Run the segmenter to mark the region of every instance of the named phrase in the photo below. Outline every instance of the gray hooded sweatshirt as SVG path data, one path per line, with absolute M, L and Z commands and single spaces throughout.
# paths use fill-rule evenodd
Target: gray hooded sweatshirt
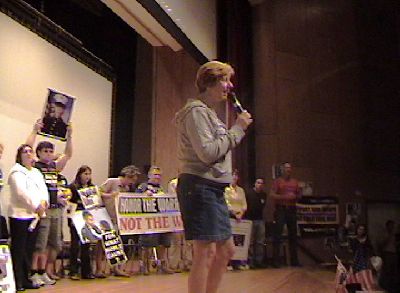
M 232 179 L 232 167 L 231 150 L 239 144 L 245 134 L 242 128 L 235 124 L 228 130 L 225 125 L 217 116 L 216 112 L 200 100 L 189 99 L 186 105 L 176 114 L 178 157 L 180 164 L 180 172 L 194 175 L 220 183 L 230 183 Z

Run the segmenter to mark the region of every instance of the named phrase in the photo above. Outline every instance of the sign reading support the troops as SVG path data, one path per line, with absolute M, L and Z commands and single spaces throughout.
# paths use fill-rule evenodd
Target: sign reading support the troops
M 148 195 L 133 193 L 120 193 L 116 199 L 116 206 L 118 222 L 118 227 L 121 235 L 161 233 L 183 231 L 183 226 L 177 196 L 171 196 L 166 194 L 149 196 Z

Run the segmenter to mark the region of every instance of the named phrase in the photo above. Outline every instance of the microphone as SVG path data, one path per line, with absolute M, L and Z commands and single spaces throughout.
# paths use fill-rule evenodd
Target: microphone
M 231 91 L 230 93 L 229 91 L 228 98 L 229 100 L 232 104 L 235 110 L 238 114 L 242 114 L 241 113 L 246 111 L 242 106 L 240 102 L 236 96 L 235 92 Z

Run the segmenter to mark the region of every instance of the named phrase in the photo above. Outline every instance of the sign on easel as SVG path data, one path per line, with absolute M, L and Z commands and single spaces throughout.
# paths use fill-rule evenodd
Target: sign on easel
M 0 248 L 0 292 L 3 292 L 12 293 L 16 292 L 14 276 L 12 263 L 11 256 L 9 248 L 9 246 L 1 243 Z

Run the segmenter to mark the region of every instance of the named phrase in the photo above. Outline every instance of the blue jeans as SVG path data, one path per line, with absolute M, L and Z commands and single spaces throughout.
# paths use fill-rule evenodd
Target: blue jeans
M 252 228 L 250 241 L 249 252 L 249 261 L 250 265 L 254 266 L 255 265 L 260 265 L 264 262 L 265 249 L 264 245 L 265 241 L 265 224 L 263 220 L 253 220 L 252 223 Z
M 298 265 L 297 246 L 297 221 L 296 206 L 281 206 L 277 205 L 275 210 L 274 217 L 273 240 L 273 256 L 275 264 L 279 264 L 280 247 L 282 240 L 282 232 L 285 223 L 287 225 L 288 233 L 288 237 L 290 257 L 290 261 L 291 265 Z

